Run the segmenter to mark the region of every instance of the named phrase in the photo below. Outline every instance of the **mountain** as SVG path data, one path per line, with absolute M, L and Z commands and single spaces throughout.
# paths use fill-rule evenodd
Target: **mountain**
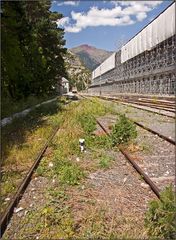
M 87 88 L 90 83 L 91 79 L 91 71 L 85 67 L 83 63 L 80 60 L 78 56 L 77 56 L 72 52 L 68 50 L 67 49 L 67 53 L 65 57 L 64 58 L 66 71 L 67 71 L 68 78 L 71 87 L 76 87 L 78 90 L 79 91 L 84 89 Z
M 80 46 L 73 48 L 70 49 L 71 52 L 77 55 L 87 68 L 91 70 L 91 71 L 95 69 L 98 66 L 107 58 L 114 52 L 110 51 L 107 51 L 102 49 L 98 49 L 92 46 L 86 45 L 80 45 Z

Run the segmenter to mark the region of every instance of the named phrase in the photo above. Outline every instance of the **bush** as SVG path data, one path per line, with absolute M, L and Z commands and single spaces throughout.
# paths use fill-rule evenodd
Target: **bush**
M 120 144 L 127 143 L 131 140 L 136 138 L 137 136 L 136 126 L 124 115 L 120 115 L 119 119 L 116 123 L 114 127 L 113 125 L 111 136 L 112 144 L 114 147 L 116 144 Z
M 176 208 L 175 195 L 173 191 L 172 190 L 172 186 L 168 186 L 161 194 L 161 196 L 160 200 L 154 200 L 149 203 L 149 208 L 147 212 L 146 211 L 145 223 L 149 236 L 158 237 L 162 238 L 163 239 L 176 239 L 176 232 L 175 228 L 176 224 Z

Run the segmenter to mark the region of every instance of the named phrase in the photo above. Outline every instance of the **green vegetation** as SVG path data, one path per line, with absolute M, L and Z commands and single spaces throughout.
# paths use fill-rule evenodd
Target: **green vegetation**
M 2 89 L 2 107 L 3 115 L 7 115 L 5 108 L 8 105 L 12 102 L 14 102 L 16 106 L 19 100 L 24 100 L 28 97 L 52 96 L 55 92 L 56 88 L 56 84 L 62 76 L 66 76 L 63 57 L 66 52 L 65 46 L 64 34 L 64 30 L 57 27 L 56 20 L 63 18 L 62 14 L 50 11 L 51 4 L 51 0 L 40 0 L 38 1 L 2 1 L 2 59 L 2 76 L 3 76 L 1 85 Z
M 107 155 L 102 155 L 100 158 L 99 163 L 100 167 L 105 169 L 109 168 L 112 163 L 113 160 L 115 160 L 111 157 Z
M 24 98 L 21 99 L 17 101 L 13 101 L 12 103 L 12 99 L 8 98 L 4 100 L 3 101 L 3 105 L 1 113 L 1 119 L 8 117 L 15 113 L 20 112 L 28 108 L 30 108 L 34 106 L 50 99 L 52 99 L 56 96 L 52 95 L 53 96 L 44 95 L 46 96 L 35 97 L 37 96 L 31 96 Z
M 57 101 L 43 105 L 36 109 L 32 111 L 26 116 L 23 118 L 16 119 L 10 124 L 2 128 L 1 132 L 3 141 L 2 140 L 1 157 L 2 155 L 1 162 L 2 171 L 1 180 L 1 201 L 2 199 L 1 211 L 5 208 L 8 203 L 4 201 L 5 198 L 10 197 L 16 190 L 18 186 L 22 179 L 33 163 L 36 156 L 50 135 L 53 130 L 55 126 L 61 123 L 61 118 L 59 118 L 59 113 L 61 114 L 63 108 L 62 104 L 63 100 Z M 38 170 L 39 175 L 42 175 L 42 172 L 49 168 L 46 164 L 40 166 Z
M 112 145 L 115 146 L 117 144 L 123 144 L 127 143 L 133 139 L 135 139 L 137 137 L 137 133 L 135 125 L 124 115 L 120 115 L 119 118 L 114 126 L 113 126 L 111 135 Z
M 59 178 L 61 183 L 66 183 L 70 185 L 75 185 L 79 184 L 79 182 L 82 178 L 83 176 L 84 178 L 84 173 L 77 164 L 69 164 L 71 163 L 67 164 L 61 168 L 59 174 Z
M 80 151 L 79 142 L 79 138 L 85 138 L 86 148 L 95 149 L 104 149 L 106 145 L 109 146 L 109 140 L 107 136 L 96 136 L 92 133 L 96 128 L 96 122 L 94 116 L 104 115 L 104 114 L 112 109 L 102 105 L 99 100 L 95 99 L 92 103 L 88 100 L 84 100 L 80 102 L 75 102 L 66 107 L 66 111 L 63 111 L 60 115 L 61 128 L 58 135 L 54 139 L 50 145 L 54 152 L 51 157 L 43 159 L 43 160 L 37 170 L 37 174 L 51 178 L 55 175 L 61 184 L 72 185 L 76 185 L 80 184 L 81 180 L 86 176 L 86 171 L 75 161 L 76 157 L 81 157 L 82 155 Z M 52 171 L 48 168 L 48 164 L 52 161 L 53 165 Z M 107 161 L 106 165 L 110 165 Z
M 96 121 L 94 117 L 95 116 L 89 115 L 84 115 L 86 114 L 82 115 L 79 117 L 79 122 L 80 122 L 82 127 L 87 134 L 89 134 L 93 132 L 96 128 Z
M 145 220 L 146 226 L 149 236 L 153 237 L 157 237 L 161 239 L 166 239 L 170 240 L 172 239 L 176 239 L 176 228 L 175 230 L 176 222 L 176 198 L 175 194 L 172 189 L 172 186 L 168 186 L 161 194 L 161 199 L 159 200 L 154 200 L 150 202 L 148 211 L 147 211 Z
M 97 147 L 99 149 L 107 149 L 107 150 L 111 148 L 112 145 L 111 140 L 108 135 L 97 136 L 91 135 L 93 136 L 86 136 L 86 144 L 88 147 L 89 148 L 93 150 L 95 149 L 96 151 Z

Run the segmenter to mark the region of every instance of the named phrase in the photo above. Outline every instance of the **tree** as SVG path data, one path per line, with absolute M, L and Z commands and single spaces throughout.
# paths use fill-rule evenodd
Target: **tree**
M 36 1 L 3 1 L 2 4 L 2 72 L 3 76 L 2 83 L 2 93 L 4 96 L 8 95 L 14 99 L 19 99 L 23 97 L 26 97 L 32 94 L 38 96 L 38 95 L 51 94 L 54 90 L 53 86 L 55 85 L 59 76 L 66 76 L 63 57 L 66 51 L 64 47 L 65 43 L 63 30 L 57 27 L 56 20 L 63 17 L 61 14 L 55 12 L 53 13 L 50 11 L 51 1 L 47 0 L 40 0 Z

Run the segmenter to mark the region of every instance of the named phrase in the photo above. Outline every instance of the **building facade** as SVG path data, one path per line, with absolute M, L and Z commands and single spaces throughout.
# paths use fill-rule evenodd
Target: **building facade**
M 89 93 L 102 94 L 131 93 L 137 94 L 172 95 L 176 94 L 175 83 L 175 71 L 176 49 L 175 20 L 175 3 L 172 3 L 168 8 L 137 34 L 121 48 L 118 52 L 114 53 L 97 68 L 92 73 L 92 83 L 88 91 Z

